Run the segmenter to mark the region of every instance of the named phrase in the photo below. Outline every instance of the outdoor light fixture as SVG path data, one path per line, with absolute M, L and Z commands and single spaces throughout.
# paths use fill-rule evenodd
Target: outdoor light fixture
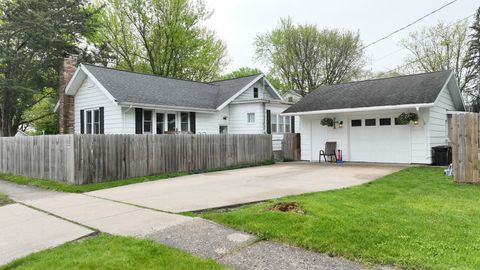
M 343 126 L 343 121 L 339 121 L 341 122 L 338 122 L 339 126 L 339 128 L 342 128 Z
M 338 123 L 338 127 L 341 128 L 343 127 L 343 121 L 336 121 L 336 118 L 333 118 L 333 121 L 334 123 L 333 127 L 335 130 Z
M 417 120 L 413 121 L 414 126 L 415 125 L 418 125 L 419 124 L 418 120 Z

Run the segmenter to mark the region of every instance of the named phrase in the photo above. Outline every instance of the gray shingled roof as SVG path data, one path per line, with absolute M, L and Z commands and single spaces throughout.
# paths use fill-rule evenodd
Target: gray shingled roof
M 118 102 L 138 103 L 143 104 L 171 106 L 207 109 L 215 109 L 229 98 L 239 91 L 259 75 L 244 77 L 236 79 L 207 83 L 176 79 L 152 75 L 114 69 L 87 64 L 83 64 L 86 69 L 100 82 L 115 99 Z
M 447 80 L 453 71 L 448 70 L 444 71 L 418 74 L 387 78 L 361 81 L 320 87 L 286 110 L 284 113 L 290 113 L 314 111 L 368 107 L 396 105 L 430 103 L 435 101 Z

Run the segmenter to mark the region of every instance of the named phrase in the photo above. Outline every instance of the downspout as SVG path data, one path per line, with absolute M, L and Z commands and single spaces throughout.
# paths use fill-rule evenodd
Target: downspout
M 125 134 L 125 127 L 126 113 L 130 111 L 133 107 L 131 104 L 123 113 L 122 122 L 122 133 Z

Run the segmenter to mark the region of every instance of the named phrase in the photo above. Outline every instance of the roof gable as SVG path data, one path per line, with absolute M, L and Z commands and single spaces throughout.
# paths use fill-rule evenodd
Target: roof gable
M 444 71 L 403 76 L 387 78 L 354 82 L 320 87 L 289 108 L 283 113 L 290 113 L 314 111 L 320 111 L 357 108 L 406 105 L 421 104 L 433 104 L 449 79 L 453 72 L 448 70 Z

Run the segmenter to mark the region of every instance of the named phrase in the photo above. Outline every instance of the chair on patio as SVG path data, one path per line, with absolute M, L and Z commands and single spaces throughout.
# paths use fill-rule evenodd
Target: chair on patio
M 321 162 L 322 155 L 326 163 L 327 161 L 327 157 L 331 158 L 330 159 L 330 162 L 333 162 L 333 160 L 337 161 L 336 153 L 336 149 L 337 143 L 335 142 L 326 142 L 325 146 L 325 150 L 320 150 L 319 155 L 319 162 Z

